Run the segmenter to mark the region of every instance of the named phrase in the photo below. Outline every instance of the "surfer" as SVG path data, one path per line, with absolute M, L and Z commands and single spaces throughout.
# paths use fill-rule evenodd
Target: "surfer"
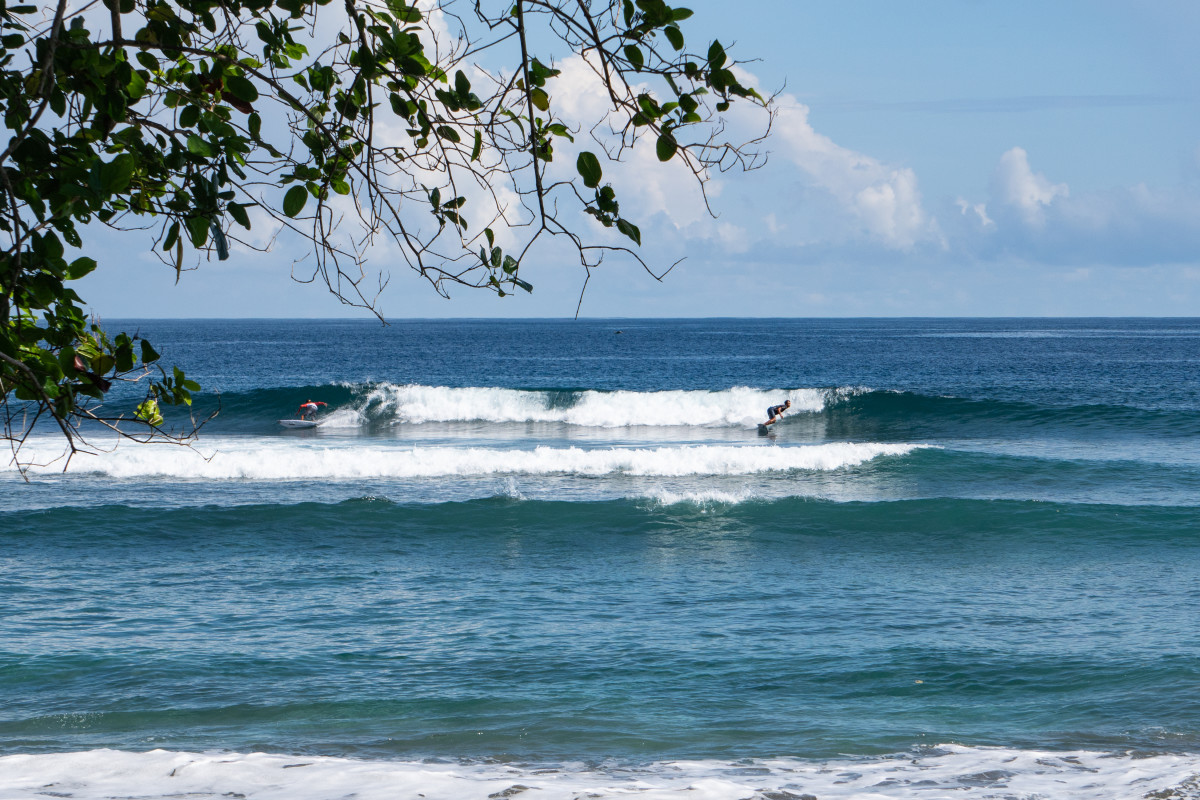
M 317 401 L 315 402 L 310 399 L 299 407 L 298 413 L 301 420 L 313 417 L 317 412 L 319 406 L 324 406 L 328 405 L 324 402 Z
M 783 416 L 784 412 L 790 409 L 791 401 L 786 399 L 784 404 L 769 407 L 767 411 L 769 419 L 761 425 L 765 427 L 775 423 Z

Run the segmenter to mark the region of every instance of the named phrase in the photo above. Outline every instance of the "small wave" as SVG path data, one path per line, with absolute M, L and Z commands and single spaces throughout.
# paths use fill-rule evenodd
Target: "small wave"
M 773 800 L 812 797 L 827 800 L 952 797 L 967 800 L 1046 797 L 1058 800 L 1141 800 L 1148 797 L 1194 798 L 1200 787 L 1200 755 L 1151 755 L 942 745 L 902 754 L 874 758 L 707 760 L 661 762 L 642 765 L 561 763 L 516 765 L 437 761 L 371 761 L 321 756 L 153 751 L 140 753 L 110 750 L 0 757 L 0 791 L 7 798 L 71 797 L 80 800 L 133 796 L 147 800 L 183 797 L 285 797 L 297 800 L 350 796 L 367 800 L 418 797 L 434 800 L 468 797 L 535 797 L 541 800 L 566 800 L 584 796 L 598 800 L 636 796 L 654 800 L 701 797 L 710 800 Z
M 471 447 L 325 446 L 230 439 L 221 441 L 209 440 L 202 449 L 129 446 L 98 454 L 78 454 L 71 460 L 68 472 L 124 478 L 154 477 L 189 479 L 280 480 L 392 478 L 542 474 L 664 476 L 737 475 L 798 470 L 826 471 L 855 466 L 882 456 L 904 455 L 922 446 L 910 444 L 845 443 L 778 447 L 697 445 L 648 448 L 558 448 L 542 446 L 531 449 L 496 449 Z M 38 461 L 36 453 L 30 452 L 30 461 Z
M 1196 410 L 1143 408 L 1127 405 L 1048 405 L 1018 400 L 974 399 L 954 396 L 936 396 L 904 391 L 882 390 L 845 392 L 831 389 L 825 412 L 817 417 L 827 435 L 842 438 L 932 438 L 944 436 L 993 437 L 1007 438 L 1035 432 L 1040 435 L 1077 435 L 1084 432 L 1089 437 L 1148 435 L 1182 438 L 1200 436 L 1200 414 Z
M 759 495 L 748 490 L 734 492 L 715 490 L 683 491 L 675 491 L 660 488 L 642 495 L 641 497 L 661 506 L 693 505 L 703 508 L 718 506 L 734 506 L 749 501 L 761 499 Z

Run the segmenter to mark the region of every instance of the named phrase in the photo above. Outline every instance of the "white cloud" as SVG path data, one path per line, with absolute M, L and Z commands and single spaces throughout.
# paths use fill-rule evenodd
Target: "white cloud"
M 1154 265 L 1195 263 L 1200 252 L 1200 190 L 1185 182 L 1172 187 L 1152 187 L 1144 184 L 1072 193 L 1066 183 L 1056 183 L 1031 167 L 1027 151 L 1015 146 L 1002 154 L 992 174 L 990 198 L 986 204 L 959 197 L 956 202 L 960 215 L 950 234 L 950 255 L 967 256 L 984 262 L 1017 258 L 1031 264 L 1058 265 L 1149 267 Z
M 986 204 L 982 203 L 972 204 L 960 196 L 955 202 L 963 216 L 970 216 L 969 212 L 974 214 L 975 217 L 984 228 L 995 228 L 995 222 L 988 215 L 986 209 Z
M 1054 202 L 1056 198 L 1070 196 L 1067 184 L 1053 184 L 1041 173 L 1034 173 L 1029 164 L 1027 152 L 1022 148 L 1014 147 L 1002 155 L 993 175 L 993 193 L 999 202 L 1015 209 L 1026 223 L 1039 227 L 1045 223 L 1045 208 Z
M 722 222 L 717 226 L 718 236 L 729 251 L 735 253 L 745 253 L 750 249 L 751 243 L 747 231 L 742 227 L 729 223 Z
M 809 108 L 789 95 L 777 97 L 778 116 L 775 129 L 775 140 L 782 145 L 781 154 L 804 174 L 807 183 L 832 195 L 852 223 L 874 241 L 892 249 L 909 250 L 919 243 L 939 240 L 937 224 L 924 210 L 916 176 L 910 168 L 888 166 L 869 156 L 838 145 L 828 137 L 816 132 L 808 120 Z

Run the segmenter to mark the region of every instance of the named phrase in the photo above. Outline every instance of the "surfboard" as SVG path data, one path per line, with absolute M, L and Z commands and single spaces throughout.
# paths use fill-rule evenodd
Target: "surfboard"
M 286 428 L 312 428 L 318 426 L 318 421 L 309 419 L 282 419 L 278 421 L 280 425 Z
M 769 428 L 765 425 L 760 423 L 758 426 L 758 435 L 767 435 L 769 432 Z

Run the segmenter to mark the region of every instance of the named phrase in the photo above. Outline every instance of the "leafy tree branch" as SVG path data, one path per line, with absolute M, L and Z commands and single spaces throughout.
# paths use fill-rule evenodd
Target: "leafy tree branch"
M 645 140 L 662 162 L 678 161 L 692 172 L 700 196 L 712 170 L 761 166 L 759 143 L 772 122 L 771 102 L 743 83 L 719 41 L 690 52 L 682 25 L 693 13 L 660 0 L 342 0 L 102 0 L 74 10 L 63 0 L 48 8 L 0 0 L 0 107 L 9 136 L 0 155 L 0 388 L 5 438 L 16 460 L 37 419 L 52 417 L 73 454 L 97 425 L 130 436 L 188 441 L 198 425 L 191 417 L 179 429 L 165 424 L 163 410 L 189 407 L 198 385 L 177 368 L 166 371 L 152 345 L 136 335 L 110 334 L 86 316 L 71 283 L 99 266 L 89 255 L 68 258 L 68 248 L 83 252 L 95 226 L 151 231 L 154 251 L 177 276 L 210 258 L 227 259 L 236 247 L 255 249 L 251 222 L 308 242 L 314 261 L 298 280 L 322 280 L 342 302 L 374 311 L 389 274 L 368 270 L 367 257 L 382 247 L 422 275 L 444 297 L 457 285 L 506 294 L 534 289 L 521 271 L 537 242 L 561 237 L 576 250 L 587 282 L 607 253 L 625 253 L 661 279 L 638 252 L 643 233 L 624 213 L 605 172 Z M 554 94 L 572 91 L 551 52 L 564 47 L 593 71 L 609 107 L 597 119 L 567 119 Z M 736 101 L 763 109 L 761 134 L 741 142 L 727 140 L 722 117 Z M 575 154 L 574 168 L 552 167 L 558 146 Z

